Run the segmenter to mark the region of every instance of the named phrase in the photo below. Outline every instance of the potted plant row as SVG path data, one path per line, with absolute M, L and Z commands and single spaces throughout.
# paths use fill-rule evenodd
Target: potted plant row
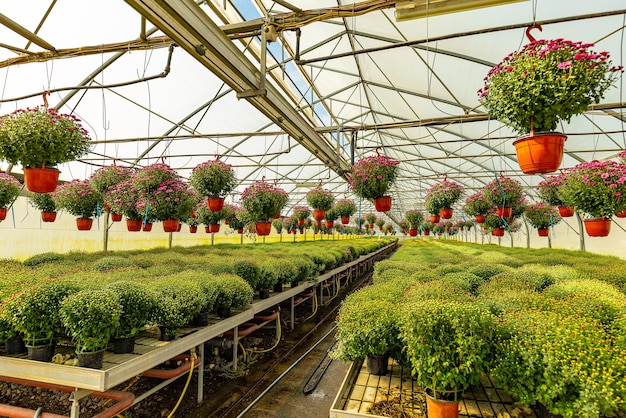
M 377 211 L 384 212 L 391 210 L 391 197 L 386 195 L 390 188 L 395 183 L 398 173 L 399 161 L 384 155 L 377 154 L 376 156 L 368 156 L 361 159 L 352 167 L 348 181 L 351 190 L 358 196 L 364 199 L 373 199 Z

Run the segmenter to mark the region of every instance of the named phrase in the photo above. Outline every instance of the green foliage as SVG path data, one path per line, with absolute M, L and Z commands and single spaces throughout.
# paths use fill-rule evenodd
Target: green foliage
M 365 199 L 371 199 L 383 197 L 395 182 L 400 162 L 390 157 L 381 155 L 375 156 L 368 156 L 360 160 L 352 167 L 348 181 L 351 188 L 356 195 Z
M 277 282 L 278 278 L 274 270 L 265 266 L 261 266 L 259 269 L 258 281 L 257 281 L 255 290 L 269 289 L 273 287 Z
M 452 301 L 467 302 L 474 299 L 470 293 L 464 290 L 465 286 L 459 283 L 452 281 L 440 280 L 436 280 L 417 282 L 408 289 L 406 291 L 404 299 L 405 302 L 410 302 L 428 300 Z
M 256 262 L 249 260 L 238 260 L 233 263 L 233 272 L 237 275 L 242 278 L 254 289 L 256 289 L 258 283 L 261 270 L 259 266 Z
M 480 277 L 484 280 L 487 280 L 501 272 L 507 270 L 507 267 L 499 264 L 493 264 L 481 263 L 471 267 L 468 271 L 471 273 L 476 275 Z
M 453 272 L 445 274 L 442 278 L 445 282 L 446 281 L 458 284 L 464 291 L 476 295 L 479 287 L 485 280 L 480 277 L 467 271 L 462 271 L 460 272 Z
M 346 361 L 351 361 L 363 358 L 367 355 L 378 355 L 389 354 L 396 358 L 400 354 L 401 348 L 397 319 L 396 307 L 393 302 L 378 298 L 364 298 L 360 295 L 354 298 L 350 296 L 346 298 L 341 307 L 337 319 L 337 345 L 333 353 L 333 357 Z
M 68 296 L 78 291 L 78 287 L 74 284 L 55 281 L 27 288 L 21 292 L 3 301 L 2 313 L 5 319 L 9 321 L 17 331 L 23 334 L 25 343 L 30 346 L 51 344 L 59 336 L 63 328 L 59 312 L 59 306 L 62 300 Z
M 122 309 L 119 298 L 112 290 L 84 290 L 68 296 L 61 303 L 59 311 L 62 322 L 75 344 L 77 353 L 92 352 L 105 349 L 110 339 L 118 326 Z
M 241 196 L 243 207 L 249 213 L 247 218 L 251 221 L 257 221 L 264 222 L 280 213 L 288 200 L 288 194 L 282 189 L 262 181 L 257 181 L 244 190 Z M 239 219 L 240 214 L 236 215 Z
M 43 264 L 62 260 L 65 258 L 62 254 L 50 252 L 46 252 L 48 253 L 43 253 L 32 256 L 23 261 L 24 266 L 33 267 Z
M 423 300 L 413 302 L 404 306 L 400 328 L 417 384 L 432 390 L 436 398 L 444 398 L 446 394 L 455 394 L 478 382 L 480 375 L 487 370 L 493 354 L 490 348 L 493 342 L 494 318 L 489 312 L 474 304 L 439 300 Z
M 119 318 L 119 324 L 114 331 L 113 336 L 117 338 L 131 337 L 135 335 L 144 328 L 157 302 L 155 291 L 150 290 L 144 285 L 127 281 L 118 281 L 108 285 L 104 288 L 109 290 L 118 296 L 122 311 Z
M 47 193 L 38 193 L 28 192 L 28 199 L 30 204 L 37 209 L 43 212 L 56 212 L 56 206 L 51 196 L 51 194 Z
M 236 309 L 240 309 L 244 308 L 251 303 L 254 295 L 254 290 L 245 280 L 238 276 L 230 274 L 222 274 L 214 277 L 217 284 L 217 294 L 215 302 L 215 307 L 220 308 L 224 308 L 231 307 Z
M 105 271 L 115 269 L 123 268 L 132 266 L 132 262 L 128 259 L 124 257 L 120 256 L 106 256 L 96 261 L 91 268 L 96 271 Z
M 464 189 L 461 185 L 455 182 L 446 179 L 432 186 L 428 191 L 425 198 L 425 207 L 428 213 L 438 215 L 440 210 L 444 208 L 450 208 L 460 199 Z
M 341 199 L 337 201 L 334 207 L 335 211 L 339 217 L 350 217 L 357 212 L 357 208 L 354 200 L 350 199 Z
M 557 208 L 545 203 L 537 203 L 526 207 L 524 214 L 532 226 L 539 229 L 546 229 L 559 223 L 562 219 Z
M 171 336 L 176 335 L 177 329 L 182 327 L 193 320 L 195 315 L 201 312 L 205 299 L 202 290 L 198 284 L 192 281 L 189 281 L 179 275 L 162 277 L 152 282 L 152 287 L 157 296 L 157 302 L 152 312 L 151 321 L 160 326 L 166 327 Z

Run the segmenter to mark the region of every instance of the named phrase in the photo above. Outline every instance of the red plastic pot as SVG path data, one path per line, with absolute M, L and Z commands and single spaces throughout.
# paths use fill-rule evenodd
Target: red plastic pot
M 520 138 L 513 143 L 515 147 L 519 166 L 525 174 L 541 174 L 554 172 L 558 169 L 562 161 L 564 145 L 567 136 L 561 133 L 555 132 L 542 132 L 524 136 Z
M 574 215 L 575 211 L 575 207 L 563 206 L 558 206 L 559 213 L 562 218 L 571 217 Z
M 271 228 L 271 223 L 269 222 L 261 222 L 255 224 L 257 234 L 260 236 L 266 236 L 270 234 Z
M 549 235 L 549 229 L 547 228 L 539 228 L 537 229 L 539 237 L 548 237 Z
M 611 219 L 600 218 L 596 219 L 588 219 L 584 220 L 584 224 L 587 234 L 591 237 L 605 237 L 609 235 L 611 227 Z
M 93 223 L 93 219 L 89 218 L 78 218 L 76 219 L 77 229 L 83 231 L 90 230 L 92 227 Z
M 324 219 L 326 212 L 323 210 L 314 210 L 313 212 L 313 216 L 316 221 L 321 221 Z
M 214 212 L 218 212 L 222 210 L 224 205 L 224 198 L 216 197 L 208 197 L 208 207 L 210 211 Z
M 196 226 L 190 226 L 189 228 L 189 232 L 192 233 L 197 233 L 197 231 L 198 227 Z
M 53 222 L 56 220 L 57 214 L 56 212 L 41 212 L 41 217 L 43 222 Z
M 146 232 L 150 232 L 152 229 L 153 224 L 149 222 L 146 223 L 142 225 L 142 231 Z
M 342 216 L 341 219 L 341 223 L 345 225 L 349 224 L 350 220 L 350 218 L 345 216 Z
M 179 221 L 176 219 L 167 219 L 162 221 L 163 227 L 164 232 L 176 232 L 178 231 Z
M 122 214 L 112 213 L 111 214 L 111 218 L 112 222 L 120 222 L 122 219 Z
M 5 220 L 7 215 L 7 209 L 5 208 L 1 208 L 0 211 L 0 221 Z
M 210 224 L 209 227 L 209 232 L 211 233 L 215 233 L 219 232 L 220 228 L 220 224 Z
M 431 215 L 430 218 L 431 223 L 438 223 L 440 220 L 440 216 L 438 215 Z
M 439 213 L 440 217 L 444 219 L 451 219 L 453 214 L 453 209 L 451 208 L 442 208 Z
M 385 196 L 373 199 L 376 210 L 376 211 L 381 212 L 386 212 L 390 210 L 392 205 L 392 201 L 390 196 Z
M 485 220 L 485 219 L 484 215 L 476 215 L 475 217 L 476 223 L 481 224 L 483 224 Z
M 497 210 L 497 216 L 504 218 L 510 218 L 512 213 L 512 208 L 510 207 L 498 207 Z
M 496 236 L 500 237 L 504 236 L 504 229 L 500 228 L 497 228 L 492 230 L 492 236 Z
M 27 189 L 32 192 L 41 193 L 50 193 L 56 189 L 60 172 L 59 170 L 46 168 L 24 168 L 24 182 Z
M 414 228 L 410 228 L 408 232 L 409 232 L 409 236 L 413 236 L 411 237 L 417 236 L 418 230 Z
M 127 230 L 131 232 L 136 232 L 141 231 L 142 227 L 142 220 L 133 220 L 127 219 L 126 222 Z

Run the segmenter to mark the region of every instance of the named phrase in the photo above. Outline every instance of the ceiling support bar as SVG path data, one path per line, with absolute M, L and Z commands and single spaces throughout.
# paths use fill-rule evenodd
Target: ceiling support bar
M 43 48 L 51 51 L 55 51 L 54 47 L 43 39 L 37 35 L 28 30 L 16 22 L 4 15 L 0 13 L 0 24 L 1 24 L 23 37 L 29 41 Z

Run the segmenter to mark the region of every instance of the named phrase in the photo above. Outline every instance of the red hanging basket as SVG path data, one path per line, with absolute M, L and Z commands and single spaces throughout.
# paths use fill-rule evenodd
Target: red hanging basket
M 453 214 L 453 209 L 451 208 L 443 208 L 441 209 L 439 214 L 441 218 L 446 219 L 451 219 Z
M 418 232 L 418 230 L 414 228 L 410 228 L 408 232 L 409 232 L 409 236 L 413 236 L 411 237 L 417 236 Z
M 135 220 L 127 219 L 126 222 L 127 230 L 131 232 L 136 232 L 141 231 L 142 227 L 142 220 Z
M 539 228 L 537 229 L 539 237 L 548 237 L 549 235 L 549 229 L 547 228 Z
M 626 218 L 626 210 L 624 210 L 620 212 L 615 215 L 619 218 Z
M 499 217 L 506 218 L 510 218 L 512 213 L 512 208 L 510 207 L 498 207 L 497 210 L 497 216 Z
M 43 222 L 53 222 L 56 220 L 57 214 L 56 212 L 41 212 L 41 217 Z
M 492 230 L 492 236 L 496 236 L 500 237 L 504 236 L 504 229 L 500 228 L 497 228 Z
M 209 224 L 209 232 L 212 233 L 216 233 L 220 231 L 220 224 Z
M 238 234 L 243 234 L 243 228 L 238 228 L 237 230 Z
M 390 196 L 382 196 L 384 197 L 375 198 L 373 199 L 376 210 L 376 211 L 381 212 L 386 212 L 390 210 L 392 205 L 392 201 Z
M 574 215 L 575 211 L 575 207 L 563 206 L 558 206 L 559 213 L 562 218 L 571 217 Z
M 316 221 L 321 221 L 324 219 L 326 212 L 327 211 L 321 210 L 314 210 L 313 212 L 313 216 Z
M 431 231 L 424 231 L 424 236 L 429 236 Z
M 179 221 L 176 219 L 167 219 L 162 221 L 163 227 L 164 232 L 177 232 L 178 230 Z
M 440 222 L 440 216 L 438 215 L 431 215 L 430 218 L 431 223 L 436 223 Z
M 326 221 L 325 223 L 326 229 L 330 229 L 329 230 L 333 228 L 333 226 L 334 222 L 332 221 Z
M 112 213 L 111 212 L 111 216 L 112 222 L 120 222 L 122 219 L 122 214 Z
M 519 166 L 525 174 L 540 174 L 555 172 L 561 164 L 563 155 L 564 143 L 567 137 L 564 134 L 556 132 L 546 132 L 544 133 L 537 133 L 524 136 L 514 142 Z
M 153 224 L 149 222 L 146 223 L 142 225 L 142 231 L 146 232 L 150 232 L 152 229 Z
M 24 168 L 24 182 L 27 189 L 32 192 L 41 193 L 50 193 L 56 189 L 60 172 L 59 170 L 47 168 Z
M 224 198 L 216 197 L 208 197 L 208 207 L 210 211 L 214 212 L 218 212 L 222 210 L 224 205 Z
M 93 219 L 89 218 L 78 218 L 76 219 L 77 229 L 83 231 L 91 230 L 93 223 Z
M 485 219 L 484 215 L 476 215 L 475 217 L 476 223 L 481 224 L 483 224 L 485 220 Z
M 271 228 L 271 223 L 269 222 L 261 222 L 255 224 L 257 234 L 260 236 L 266 236 L 270 234 Z
M 1 208 L 0 211 L 0 221 L 2 221 L 6 219 L 7 213 L 7 209 L 5 208 Z
M 611 219 L 600 218 L 596 219 L 588 219 L 584 220 L 584 223 L 587 234 L 591 237 L 605 237 L 609 235 L 611 227 Z
M 194 234 L 198 232 L 197 231 L 198 227 L 196 226 L 190 226 L 189 228 L 189 232 Z
M 349 224 L 350 220 L 350 218 L 346 216 L 342 216 L 341 218 L 341 222 L 344 226 L 345 225 Z
M 297 222 L 298 226 L 303 226 L 305 222 L 305 220 L 303 219 L 298 219 Z

